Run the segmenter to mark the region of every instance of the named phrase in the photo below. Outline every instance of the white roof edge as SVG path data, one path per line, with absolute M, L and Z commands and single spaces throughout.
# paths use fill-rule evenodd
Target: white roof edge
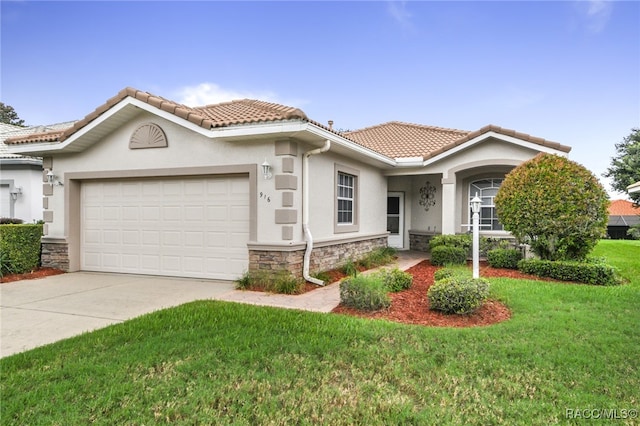
M 455 147 L 435 156 L 424 161 L 423 165 L 426 166 L 470 147 L 491 137 L 536 151 L 568 157 L 568 153 L 560 150 L 531 142 L 511 136 L 501 134 L 494 131 L 489 131 L 478 136 Z
M 628 186 L 627 188 L 627 192 L 629 193 L 633 193 L 640 192 L 640 181 L 637 182 Z

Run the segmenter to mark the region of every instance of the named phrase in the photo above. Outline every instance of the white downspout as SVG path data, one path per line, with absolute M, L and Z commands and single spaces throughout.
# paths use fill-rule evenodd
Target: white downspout
M 309 172 L 308 161 L 310 156 L 326 152 L 330 149 L 331 142 L 327 139 L 324 146 L 307 152 L 303 154 L 303 190 L 302 194 L 303 200 L 303 224 L 302 224 L 306 242 L 306 247 L 303 262 L 303 278 L 307 281 L 322 286 L 326 284 L 322 281 L 310 276 L 309 273 L 310 258 L 313 247 L 313 238 L 308 226 L 309 218 Z

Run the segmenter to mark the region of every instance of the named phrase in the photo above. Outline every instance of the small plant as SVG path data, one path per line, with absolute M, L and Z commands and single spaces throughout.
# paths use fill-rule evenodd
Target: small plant
M 350 259 L 349 258 L 342 268 L 342 272 L 345 274 L 349 276 L 353 276 L 354 277 L 358 275 L 358 271 L 356 263 L 352 260 Z
M 13 263 L 8 254 L 4 252 L 0 252 L 0 278 L 4 277 L 5 275 L 15 273 L 15 269 Z
M 487 254 L 487 260 L 490 266 L 495 268 L 518 269 L 518 262 L 522 259 L 522 255 L 520 250 L 516 249 L 511 249 L 497 248 L 499 249 L 490 250 Z
M 340 284 L 340 299 L 342 304 L 359 310 L 370 311 L 374 311 L 388 308 L 391 303 L 390 299 L 387 293 L 388 289 L 384 281 L 381 277 L 376 277 L 374 274 L 369 276 L 361 275 L 344 280 Z
M 458 264 L 462 264 L 466 263 L 467 257 L 467 251 L 465 248 L 453 246 L 435 246 L 431 251 L 431 264 L 436 266 L 453 265 Z
M 320 271 L 322 272 L 318 272 L 311 274 L 312 277 L 324 282 L 327 283 L 332 279 L 331 275 L 326 271 Z
M 428 296 L 431 309 L 440 311 L 450 314 L 467 314 L 471 313 L 480 307 L 488 297 L 489 291 L 489 282 L 482 278 L 476 279 L 465 277 L 452 276 L 438 281 L 429 288 Z
M 277 271 L 265 270 L 247 271 L 242 277 L 235 281 L 236 287 L 238 289 L 246 290 L 250 289 L 260 291 L 284 294 L 298 294 L 302 292 L 304 283 L 300 280 L 295 278 L 290 272 L 282 270 Z
M 1 218 L 0 219 L 0 225 L 13 224 L 22 224 L 23 222 L 23 220 L 16 218 L 7 218 L 3 217 Z
M 408 289 L 412 286 L 413 281 L 413 277 L 412 275 L 397 268 L 392 269 L 384 269 L 373 275 L 378 275 L 382 278 L 384 282 L 387 287 L 388 291 L 393 292 L 397 292 L 402 291 Z

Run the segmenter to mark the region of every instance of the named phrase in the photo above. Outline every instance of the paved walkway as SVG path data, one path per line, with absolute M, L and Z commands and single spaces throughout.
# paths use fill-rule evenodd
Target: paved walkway
M 0 285 L 0 358 L 130 319 L 147 313 L 193 301 L 210 299 L 329 313 L 339 302 L 339 283 L 334 283 L 305 294 L 292 296 L 235 290 L 232 282 L 133 275 L 84 272 L 77 272 L 33 280 L 26 280 Z M 425 259 L 425 252 L 398 252 L 397 266 L 401 269 L 407 269 Z

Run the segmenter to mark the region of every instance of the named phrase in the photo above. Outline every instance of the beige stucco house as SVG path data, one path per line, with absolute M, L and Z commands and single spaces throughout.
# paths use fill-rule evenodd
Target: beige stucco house
M 302 110 L 286 106 L 248 99 L 201 107 L 189 107 L 128 87 L 69 129 L 6 140 L 13 152 L 42 157 L 45 233 L 43 240 L 43 264 L 72 271 L 85 270 L 234 280 L 251 268 L 288 269 L 297 275 L 331 268 L 370 249 L 388 244 L 399 249 L 424 249 L 430 235 L 468 232 L 469 199 L 477 193 L 483 200 L 482 216 L 483 234 L 506 235 L 495 216 L 493 198 L 506 172 L 541 152 L 566 155 L 570 147 L 491 125 L 472 132 L 397 122 L 391 122 L 343 134 L 308 118 Z

